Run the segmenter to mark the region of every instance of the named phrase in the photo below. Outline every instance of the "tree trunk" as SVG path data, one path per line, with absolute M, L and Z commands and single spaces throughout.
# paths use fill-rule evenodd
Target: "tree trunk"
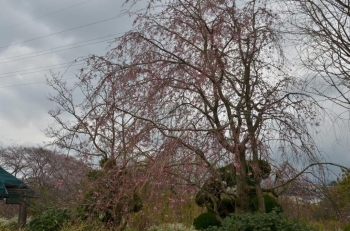
M 262 189 L 261 188 L 260 183 L 255 183 L 255 190 L 258 202 L 259 209 L 258 207 L 258 212 L 265 213 L 266 211 L 265 203 Z
M 241 213 L 248 212 L 249 210 L 249 187 L 247 181 L 246 161 L 244 152 L 240 152 L 239 157 L 239 159 L 236 166 L 236 179 L 237 183 L 236 188 L 237 197 L 235 205 L 235 212 L 237 213 Z
M 253 151 L 253 165 L 252 167 L 253 171 L 254 183 L 255 191 L 258 202 L 258 211 L 264 213 L 266 212 L 266 210 L 264 198 L 260 183 L 261 183 L 261 170 L 259 164 L 258 150 L 256 140 L 255 138 L 252 139 Z

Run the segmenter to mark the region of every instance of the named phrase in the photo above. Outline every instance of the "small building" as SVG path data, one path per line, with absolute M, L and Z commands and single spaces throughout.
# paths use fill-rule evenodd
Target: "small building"
M 19 204 L 18 226 L 23 228 L 26 224 L 27 216 L 27 207 L 29 203 L 30 198 L 38 197 L 38 194 L 34 191 L 22 181 L 18 179 L 4 169 L 0 167 L 0 200 L 5 200 L 5 204 Z

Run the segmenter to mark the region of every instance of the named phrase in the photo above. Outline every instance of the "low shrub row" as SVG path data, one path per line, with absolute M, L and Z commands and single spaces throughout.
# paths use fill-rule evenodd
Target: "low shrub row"
M 197 230 L 214 231 L 317 231 L 321 231 L 306 224 L 296 222 L 298 221 L 288 219 L 283 213 L 277 211 L 273 211 L 270 213 L 255 213 L 235 214 L 233 213 L 223 219 L 222 223 L 218 221 L 214 214 L 210 213 L 204 213 L 200 215 L 201 219 L 194 220 L 194 225 L 199 225 L 195 222 L 201 222 L 201 226 L 206 221 L 206 228 L 201 228 L 187 227 L 181 223 L 169 224 L 162 224 L 148 228 L 147 231 L 193 231 Z M 48 210 L 37 217 L 31 220 L 27 226 L 23 231 L 82 231 L 111 230 L 103 226 L 103 223 L 95 221 L 86 221 L 72 219 L 72 214 L 67 210 L 61 210 Z M 12 220 L 0 219 L 0 231 L 10 231 L 17 230 L 16 226 L 17 222 L 13 218 Z M 343 227 L 342 231 L 346 231 L 350 230 L 350 225 Z M 137 229 L 129 228 L 124 231 L 138 231 Z
M 18 217 L 15 217 L 11 219 L 0 218 L 0 231 L 8 231 L 17 230 L 15 231 L 19 230 L 17 228 Z
M 148 229 L 147 231 L 195 231 L 197 230 L 192 227 L 187 227 L 184 225 L 180 223 L 177 223 L 173 224 L 162 224 L 157 226 L 153 226 Z
M 306 224 L 302 224 L 289 219 L 282 213 L 273 211 L 270 213 L 256 213 L 248 214 L 250 213 L 244 214 L 232 214 L 225 218 L 222 223 L 220 227 L 210 227 L 204 230 L 207 231 L 317 231 Z
M 28 225 L 26 229 L 28 231 L 59 231 L 63 226 L 71 217 L 71 212 L 67 210 L 56 209 L 54 210 L 48 210 L 44 212 L 38 216 L 32 219 L 30 223 Z

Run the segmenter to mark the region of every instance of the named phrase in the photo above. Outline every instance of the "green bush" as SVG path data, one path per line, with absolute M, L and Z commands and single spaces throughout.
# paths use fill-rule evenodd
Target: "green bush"
M 274 197 L 268 194 L 264 194 L 264 198 L 266 213 L 269 213 L 275 210 L 276 211 L 281 211 L 282 213 L 282 208 L 281 206 Z M 251 212 L 255 212 L 258 211 L 259 206 L 258 205 L 258 201 L 256 195 L 254 195 L 250 200 L 250 202 L 249 207 Z
M 235 212 L 235 200 L 227 198 L 225 198 L 221 200 L 218 205 L 218 211 L 221 218 L 224 218 L 230 214 Z
M 195 229 L 191 227 L 190 228 L 180 223 L 177 223 L 173 224 L 163 224 L 156 226 L 152 226 L 146 231 L 195 231 Z
M 201 207 L 206 207 L 207 211 L 214 212 L 218 213 L 221 218 L 224 218 L 230 214 L 235 212 L 235 203 L 234 199 L 230 197 L 227 193 L 223 192 L 222 187 L 234 187 L 236 184 L 236 170 L 234 164 L 231 163 L 217 169 L 218 176 L 213 176 L 208 178 L 201 188 L 200 191 L 196 193 L 195 200 L 196 204 Z M 271 167 L 269 163 L 265 160 L 258 160 L 258 167 L 260 178 L 264 179 L 268 178 L 271 172 Z M 265 204 L 267 212 L 269 212 L 276 207 L 282 211 L 281 207 L 273 197 L 266 195 L 265 198 Z M 255 190 L 249 190 L 250 209 L 252 212 L 258 210 L 258 205 Z M 246 167 L 247 173 L 254 173 L 253 162 L 252 160 L 248 160 Z M 250 174 L 250 175 L 247 179 L 247 184 L 251 186 L 255 186 L 254 174 Z M 255 198 L 255 201 L 251 201 Z M 225 185 L 222 183 L 225 182 Z
M 221 222 L 218 220 L 214 214 L 207 212 L 208 213 L 203 213 L 198 216 L 198 217 L 194 219 L 193 225 L 197 230 L 201 230 L 206 229 L 209 227 L 214 226 L 220 227 L 221 226 Z
M 61 229 L 60 227 L 60 231 L 102 231 L 108 231 L 112 230 L 104 226 L 104 224 L 98 221 L 94 220 L 84 221 L 80 220 L 76 220 L 73 222 L 67 222 L 64 224 L 63 225 Z
M 6 224 L 7 223 L 0 222 L 0 231 L 10 231 L 13 230 L 9 228 Z
M 286 216 L 280 213 L 273 211 L 271 213 L 267 213 L 263 214 L 264 213 L 246 214 L 232 214 L 224 219 L 223 224 L 222 222 L 222 227 L 212 227 L 207 229 L 206 231 L 266 231 L 316 231 L 316 230 L 306 225 L 298 223 L 294 221 L 288 220 Z
M 0 231 L 11 231 L 11 229 L 4 225 L 5 224 L 0 223 Z
M 195 202 L 198 206 L 203 207 L 207 206 L 207 204 L 211 206 L 212 205 L 212 201 L 211 201 L 210 197 L 207 196 L 205 192 L 204 193 L 202 189 L 201 191 L 198 192 L 195 197 Z
M 15 217 L 11 219 L 1 218 L 0 219 L 0 231 L 6 231 L 17 230 L 18 224 L 18 217 Z
M 350 231 L 350 223 L 346 225 L 342 230 L 345 231 Z
M 63 225 L 71 218 L 71 213 L 67 210 L 55 209 L 53 210 L 49 210 L 45 211 L 41 214 L 30 221 L 27 227 L 27 231 L 56 231 L 60 230 Z

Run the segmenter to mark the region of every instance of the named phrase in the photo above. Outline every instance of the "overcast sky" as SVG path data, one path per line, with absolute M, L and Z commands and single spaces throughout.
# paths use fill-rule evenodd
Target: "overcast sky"
M 11 145 L 40 145 L 49 140 L 42 131 L 53 121 L 48 114 L 49 110 L 56 107 L 46 97 L 52 90 L 45 83 L 46 78 L 51 78 L 50 70 L 54 72 L 66 70 L 67 63 L 71 62 L 76 59 L 91 54 L 97 54 L 101 55 L 107 52 L 109 43 L 113 38 L 120 35 L 131 28 L 132 19 L 120 16 L 122 8 L 122 0 L 61 0 L 57 1 L 39 0 L 4 0 L 0 9 L 0 145 L 4 146 Z M 347 122 L 334 126 L 328 121 L 320 136 L 316 137 L 320 149 L 328 159 L 350 167 L 349 142 L 349 126 Z M 80 68 L 73 65 L 65 75 L 68 81 L 74 81 L 74 72 Z
M 122 6 L 122 0 L 61 0 L 57 1 L 37 0 L 20 0 L 12 1 L 3 1 L 0 10 L 0 127 L 0 145 L 7 145 L 17 144 L 22 145 L 32 145 L 41 144 L 47 139 L 42 132 L 52 121 L 47 112 L 55 106 L 45 97 L 52 91 L 45 83 L 46 78 L 50 78 L 50 72 L 65 71 L 67 64 L 77 58 L 91 54 L 104 54 L 107 50 L 109 43 L 113 38 L 130 29 L 132 20 L 127 17 L 120 17 Z M 74 73 L 80 66 L 74 66 L 69 69 L 65 76 L 69 81 L 73 81 Z

